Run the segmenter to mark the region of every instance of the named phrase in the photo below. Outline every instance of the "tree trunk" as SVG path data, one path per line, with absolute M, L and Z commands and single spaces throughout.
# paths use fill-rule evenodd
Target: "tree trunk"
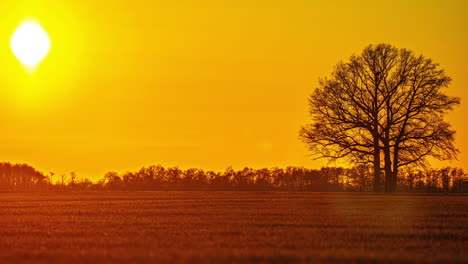
M 397 176 L 396 172 L 386 172 L 385 183 L 385 192 L 390 193 L 392 193 L 396 191 L 397 183 Z
M 397 188 L 398 170 L 396 169 L 394 169 L 392 176 L 392 181 L 391 192 L 396 192 Z
M 392 189 L 393 183 L 393 175 L 391 158 L 390 153 L 390 148 L 387 142 L 384 147 L 384 153 L 385 165 L 384 163 L 385 169 L 384 167 L 385 173 L 385 192 L 389 193 L 392 192 L 393 188 Z
M 380 184 L 380 170 L 381 172 L 380 163 L 380 152 L 379 141 L 377 137 L 376 136 L 376 140 L 374 140 L 374 162 L 373 160 L 374 166 L 374 192 L 379 192 L 381 191 Z
M 391 185 L 390 191 L 392 192 L 396 192 L 397 186 L 398 173 L 399 155 L 399 143 L 398 141 L 395 145 L 394 149 L 393 162 L 393 169 Z

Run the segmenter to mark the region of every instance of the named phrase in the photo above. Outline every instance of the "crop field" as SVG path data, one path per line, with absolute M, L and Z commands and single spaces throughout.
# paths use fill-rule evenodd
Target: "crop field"
M 99 192 L 95 193 L 0 193 L 0 263 L 205 263 L 220 262 L 263 263 L 320 262 L 337 263 L 341 262 L 354 263 L 372 262 L 397 263 L 468 263 L 468 196 L 404 195 L 386 195 L 335 193 L 264 193 L 242 192 Z

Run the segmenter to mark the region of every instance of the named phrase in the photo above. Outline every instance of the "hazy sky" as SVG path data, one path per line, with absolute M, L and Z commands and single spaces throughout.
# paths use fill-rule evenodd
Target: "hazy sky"
M 310 167 L 321 166 L 323 162 L 311 161 L 304 145 L 298 138 L 299 127 L 308 121 L 307 98 L 316 86 L 319 77 L 328 75 L 337 62 L 362 51 L 367 44 L 385 42 L 400 47 L 408 48 L 432 58 L 442 66 L 454 80 L 448 94 L 462 97 L 462 105 L 448 117 L 457 130 L 457 145 L 461 151 L 458 162 L 441 164 L 468 168 L 468 146 L 466 118 L 468 93 L 467 60 L 467 1 L 293 1 L 225 1 L 83 0 L 79 1 L 47 0 L 1 0 L 0 7 L 0 156 L 1 161 L 26 162 L 45 172 L 67 173 L 74 170 L 82 177 L 98 178 L 110 170 L 122 172 L 150 164 L 223 170 L 230 165 L 237 169 L 245 166 L 262 167 L 297 165 Z M 28 73 L 12 54 L 9 45 L 11 35 L 22 21 L 29 16 L 38 19 L 49 34 L 52 42 L 51 52 L 34 74 Z

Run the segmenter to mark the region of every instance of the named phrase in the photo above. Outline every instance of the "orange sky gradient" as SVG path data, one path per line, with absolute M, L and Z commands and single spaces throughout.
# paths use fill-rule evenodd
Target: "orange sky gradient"
M 468 95 L 467 56 L 468 1 L 242 1 L 160 1 L 87 0 L 75 1 L 51 0 L 2 0 L 0 4 L 0 133 L 0 161 L 26 162 L 47 173 L 52 171 L 58 174 L 76 171 L 79 177 L 97 179 L 110 170 L 121 172 L 152 164 L 220 170 L 232 165 L 236 170 L 245 167 L 284 167 L 289 165 L 315 167 L 325 165 L 325 161 L 312 161 L 304 145 L 298 138 L 299 127 L 309 121 L 307 99 L 317 85 L 318 78 L 327 76 L 338 61 L 360 52 L 367 44 L 384 42 L 421 53 L 441 64 L 454 81 L 446 93 L 462 97 L 462 105 L 448 117 L 457 131 L 457 145 L 460 150 L 459 161 L 433 164 L 458 166 L 468 170 L 468 146 L 466 116 Z M 20 23 L 29 16 L 38 20 L 50 36 L 52 43 L 50 54 L 33 74 L 26 71 L 10 51 L 9 42 L 12 34 Z

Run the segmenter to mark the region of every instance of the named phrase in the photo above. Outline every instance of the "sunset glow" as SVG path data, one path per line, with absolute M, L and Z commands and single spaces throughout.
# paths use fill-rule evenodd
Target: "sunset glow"
M 422 54 L 440 64 L 453 81 L 447 92 L 462 99 L 462 104 L 448 116 L 457 133 L 456 143 L 461 152 L 457 161 L 440 164 L 465 167 L 468 162 L 467 126 L 464 125 L 468 79 L 465 73 L 467 37 L 466 30 L 467 1 L 410 1 L 363 1 L 358 5 L 349 1 L 254 1 L 221 2 L 184 0 L 181 4 L 146 0 L 132 1 L 109 1 L 8 0 L 0 2 L 0 9 L 9 14 L 0 18 L 0 101 L 1 121 L 9 127 L 3 130 L 1 160 L 30 163 L 44 172 L 67 173 L 74 169 L 80 177 L 100 178 L 109 170 L 123 172 L 154 164 L 184 168 L 196 167 L 221 171 L 232 165 L 236 170 L 247 166 L 255 168 L 296 166 L 319 167 L 328 164 L 323 160 L 312 160 L 305 145 L 298 138 L 299 128 L 309 121 L 307 98 L 318 84 L 318 79 L 329 75 L 336 62 L 347 59 L 370 44 L 386 43 Z M 47 34 L 52 47 L 31 75 L 12 52 L 10 42 L 14 33 L 29 18 L 34 18 Z M 26 66 L 34 65 L 47 53 L 47 39 L 43 39 L 43 45 L 33 47 L 39 51 L 24 62 Z
M 282 0 L 187 0 L 167 1 L 145 0 L 0 0 L 0 249 L 0 263 L 93 264 L 220 263 L 467 263 L 468 219 L 468 107 L 468 52 L 468 0 Z

